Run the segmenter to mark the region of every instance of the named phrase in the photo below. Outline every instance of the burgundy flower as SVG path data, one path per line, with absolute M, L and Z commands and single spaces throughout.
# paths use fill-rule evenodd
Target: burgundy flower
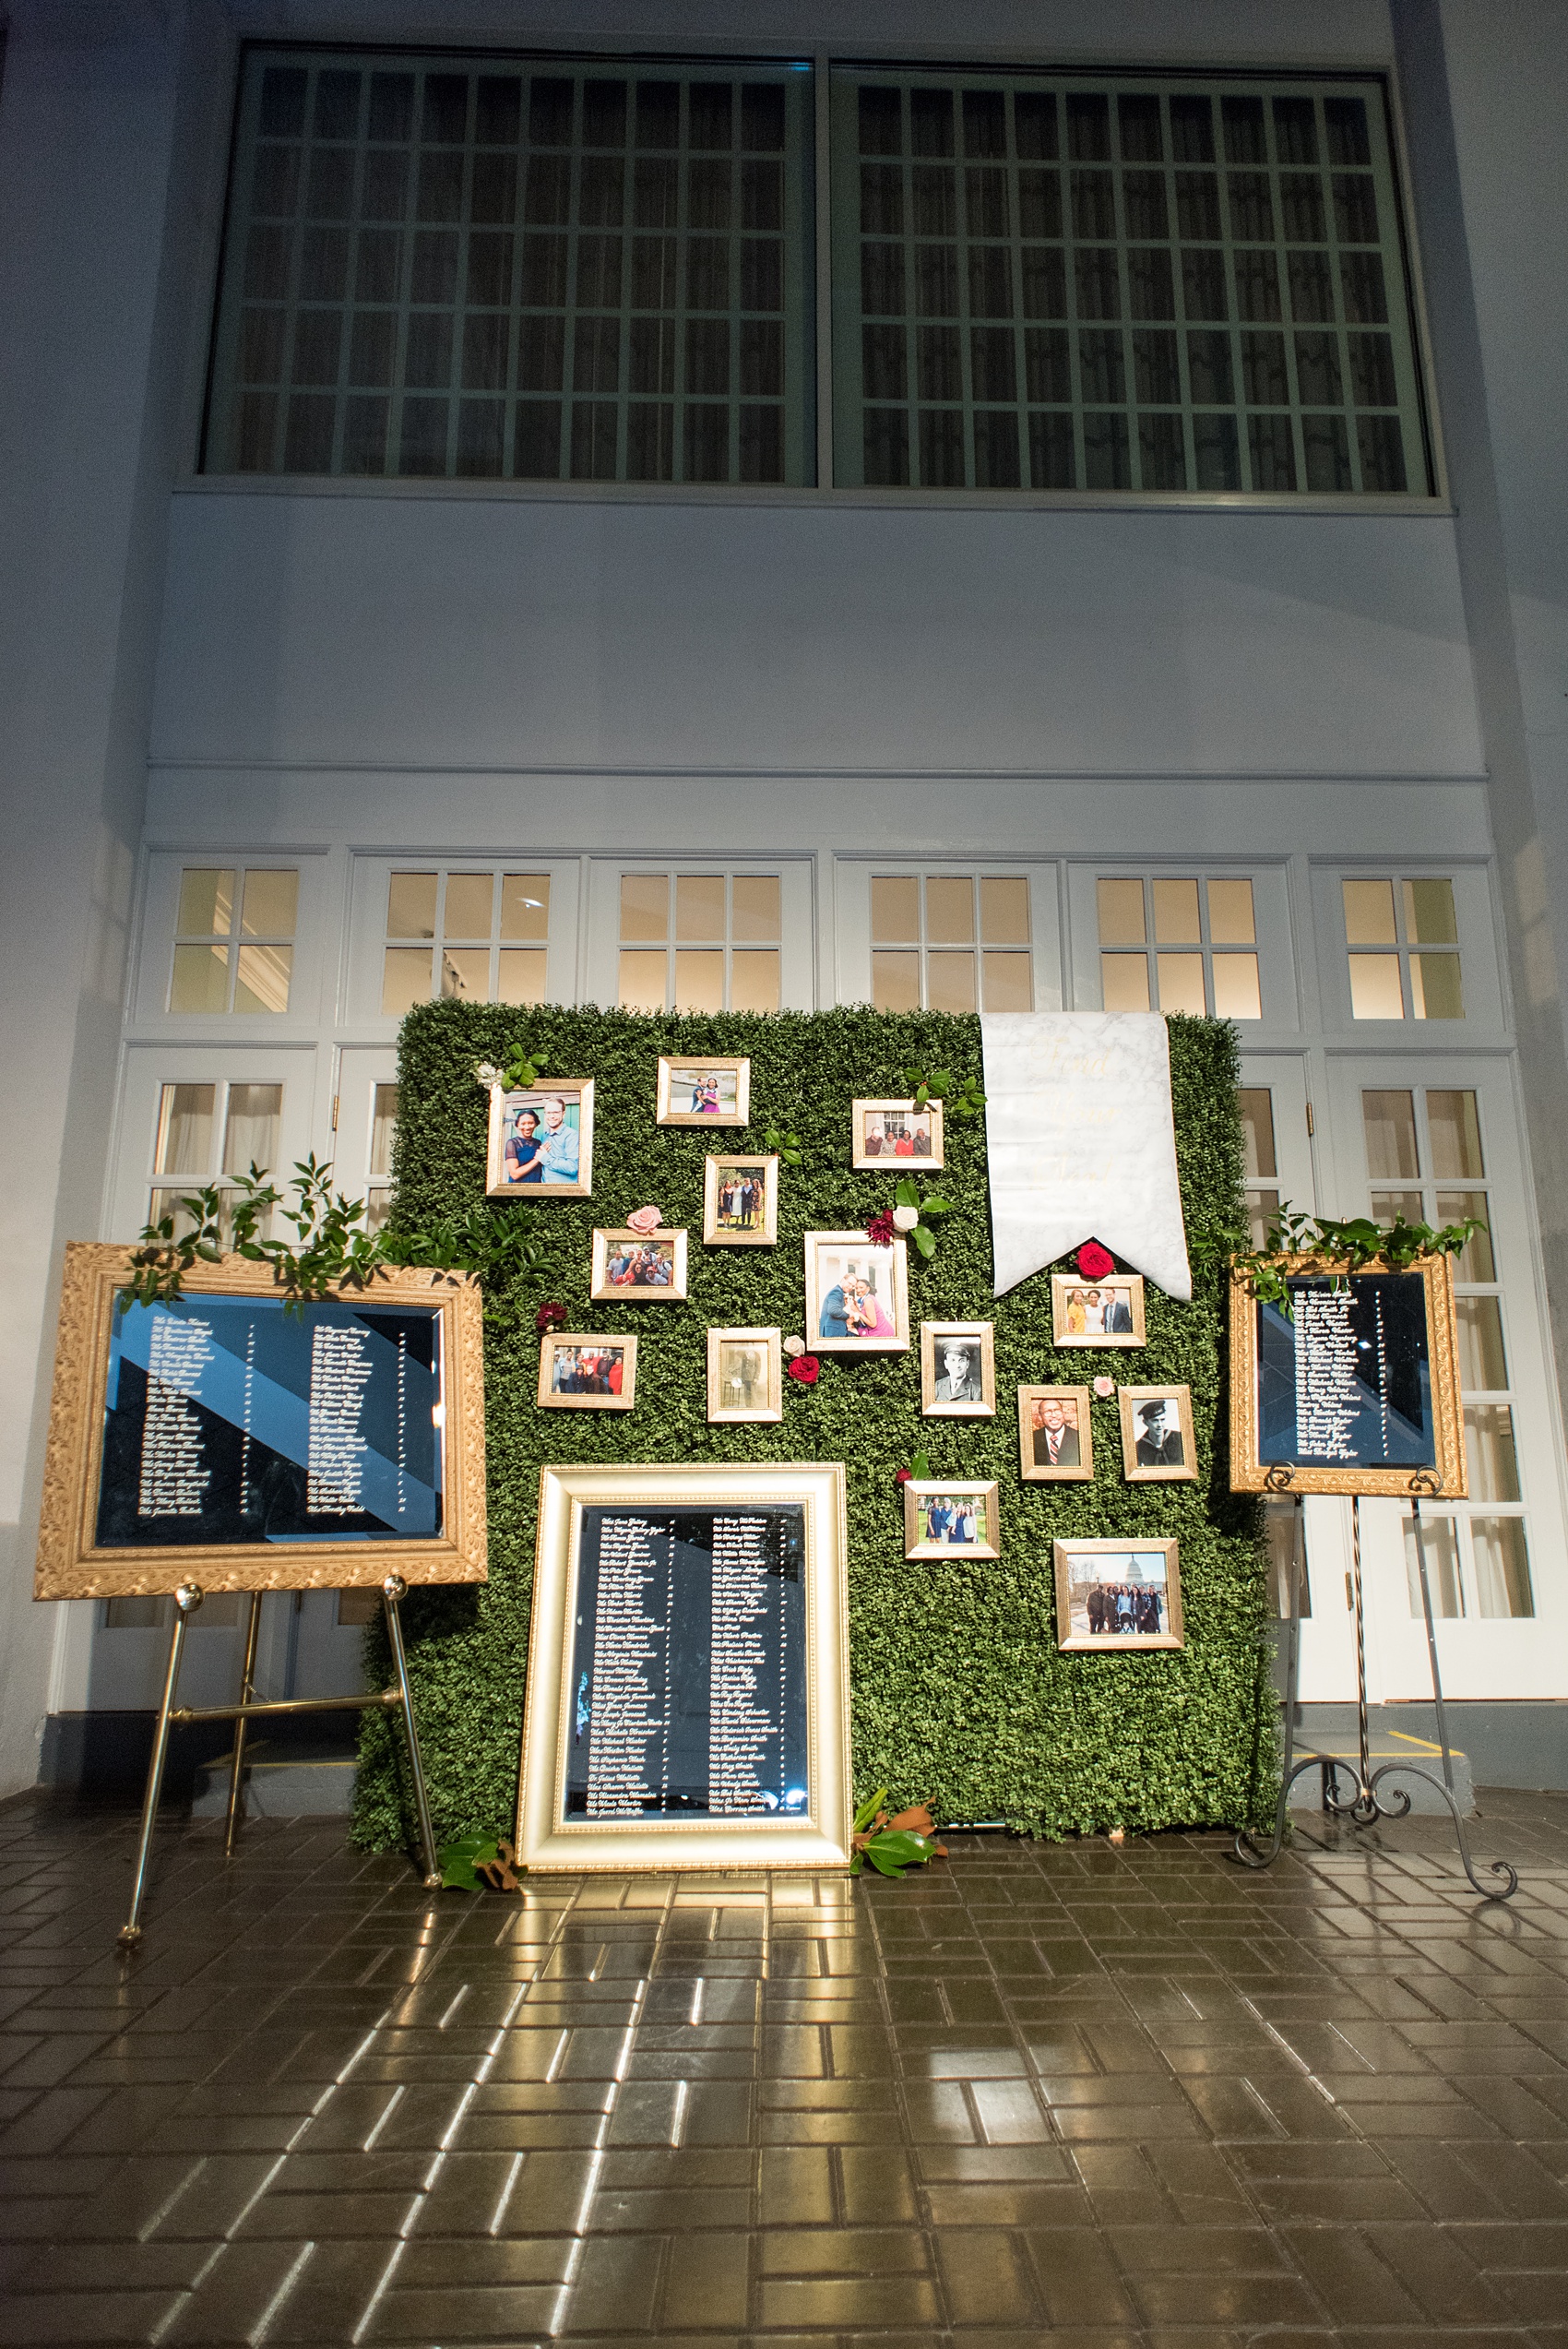
M 895 1473 L 895 1482 L 897 1485 L 901 1487 L 912 1481 L 912 1472 L 907 1467 L 900 1467 Z
M 1079 1271 L 1085 1278 L 1092 1281 L 1105 1278 L 1114 1270 L 1114 1258 L 1097 1241 L 1089 1240 L 1078 1252 L 1076 1260 Z
M 546 1303 L 540 1307 L 536 1316 L 536 1330 L 542 1335 L 554 1329 L 564 1328 L 567 1317 L 564 1308 L 557 1303 Z
M 820 1369 L 819 1358 L 810 1353 L 802 1353 L 786 1364 L 787 1374 L 793 1379 L 803 1385 L 810 1386 L 817 1381 Z
M 873 1215 L 865 1227 L 867 1238 L 875 1246 L 884 1246 L 890 1244 L 894 1236 L 895 1228 L 892 1210 L 883 1210 Z

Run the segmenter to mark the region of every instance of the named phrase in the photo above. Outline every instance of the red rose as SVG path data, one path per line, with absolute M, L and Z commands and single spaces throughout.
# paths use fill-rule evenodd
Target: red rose
M 809 1353 L 802 1353 L 790 1361 L 786 1365 L 788 1375 L 801 1384 L 809 1386 L 816 1382 L 819 1375 L 820 1365 L 818 1357 Z
M 554 1329 L 564 1327 L 566 1319 L 564 1308 L 557 1303 L 547 1303 L 540 1307 L 536 1316 L 536 1330 L 542 1335 Z
M 895 1482 L 897 1485 L 901 1487 L 912 1481 L 912 1473 L 908 1467 L 901 1467 L 895 1473 Z
M 865 1228 L 867 1237 L 874 1245 L 881 1246 L 890 1245 L 896 1232 L 891 1210 L 884 1210 L 872 1216 Z
M 1114 1270 L 1114 1258 L 1096 1241 L 1090 1240 L 1078 1252 L 1076 1260 L 1079 1270 L 1085 1278 L 1091 1280 L 1103 1279 Z

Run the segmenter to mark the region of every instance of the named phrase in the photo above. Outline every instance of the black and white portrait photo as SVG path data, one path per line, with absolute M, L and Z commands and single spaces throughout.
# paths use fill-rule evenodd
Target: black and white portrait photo
M 1190 1389 L 1184 1385 L 1166 1387 L 1123 1387 L 1118 1389 L 1124 1474 L 1128 1482 L 1190 1481 L 1196 1477 Z
M 989 1322 L 924 1322 L 921 1325 L 921 1408 L 923 1415 L 973 1417 L 995 1415 L 993 1328 Z

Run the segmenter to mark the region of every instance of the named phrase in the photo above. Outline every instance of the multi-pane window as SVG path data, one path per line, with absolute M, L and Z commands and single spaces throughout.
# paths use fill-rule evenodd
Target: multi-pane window
M 390 1211 L 394 1150 L 398 1111 L 398 1088 L 396 1083 L 379 1082 L 373 1087 L 365 1202 L 365 1228 L 372 1233 L 383 1227 Z
M 1117 1011 L 1180 1011 L 1235 1019 L 1258 1019 L 1262 1016 L 1256 920 L 1252 879 L 1244 876 L 1101 876 L 1096 885 L 1103 1008 Z
M 1477 1094 L 1471 1089 L 1364 1090 L 1362 1118 L 1372 1215 L 1380 1222 L 1427 1221 L 1442 1226 L 1473 1217 L 1483 1224 L 1454 1265 L 1469 1501 L 1435 1517 L 1424 1511 L 1434 1610 L 1446 1616 L 1529 1616 L 1534 1607 L 1514 1418 L 1515 1399 L 1491 1231 L 1491 1194 Z M 1412 1523 L 1406 1525 L 1412 1612 L 1420 1612 Z
M 289 1008 L 298 905 L 297 867 L 185 867 L 181 876 L 168 1003 L 170 1012 L 200 1015 L 286 1013 Z
M 1028 881 L 1024 876 L 907 872 L 871 878 L 872 985 L 874 1007 L 890 1012 L 926 1008 L 955 1012 L 1030 1010 L 1033 1007 L 1032 946 Z
M 220 1219 L 226 1227 L 234 1178 L 248 1174 L 253 1165 L 277 1176 L 284 1089 L 280 1082 L 168 1082 L 160 1088 L 153 1147 L 148 1220 L 153 1223 L 172 1213 L 178 1232 L 190 1222 L 179 1209 L 179 1198 L 208 1184 L 218 1182 L 221 1188 Z
M 426 869 L 393 871 L 389 876 L 382 970 L 381 1012 L 397 1017 L 434 996 L 523 1005 L 545 999 L 551 885 L 548 873 Z
M 1207 89 L 1155 76 L 1117 79 L 840 69 L 833 72 L 835 476 L 840 483 L 940 488 L 1234 493 L 1430 493 L 1416 355 L 1400 244 L 1385 105 L 1378 84 L 1232 82 Z
M 1262 1249 L 1279 1211 L 1280 1198 L 1272 1091 L 1269 1088 L 1241 1087 L 1237 1097 L 1243 1134 L 1245 1194 L 1252 1246 Z
M 805 199 L 810 170 L 810 75 L 783 66 L 647 66 L 601 61 L 297 54 L 253 50 L 243 75 L 206 457 L 208 470 L 270 473 L 454 476 L 595 482 L 804 483 L 814 478 Z
M 1459 1019 L 1465 1016 L 1454 883 L 1446 877 L 1390 878 L 1347 878 L 1341 883 L 1353 1017 L 1358 1019 Z
M 617 1001 L 623 1008 L 661 1011 L 776 1011 L 781 1001 L 782 891 L 778 873 L 676 872 L 626 871 L 620 875 Z

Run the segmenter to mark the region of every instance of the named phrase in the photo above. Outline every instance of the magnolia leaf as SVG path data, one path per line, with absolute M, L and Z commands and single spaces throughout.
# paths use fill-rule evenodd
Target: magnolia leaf
M 471 1833 L 440 1848 L 438 1857 L 444 1887 L 473 1890 L 481 1889 L 476 1871 L 477 1864 L 493 1862 L 498 1856 L 497 1839 Z
M 859 1806 L 854 1814 L 852 1823 L 852 1832 L 858 1833 L 866 1830 L 885 1801 L 888 1790 L 884 1786 Z
M 901 1176 L 896 1186 L 895 1198 L 897 1205 L 917 1206 L 919 1202 L 919 1192 L 914 1180 L 909 1176 Z
M 922 1449 L 914 1454 L 911 1463 L 912 1476 L 917 1481 L 929 1481 L 932 1474 L 931 1463 L 928 1452 Z
M 881 1874 L 899 1877 L 910 1866 L 928 1863 L 933 1855 L 933 1847 L 923 1835 L 909 1830 L 884 1830 L 871 1838 L 864 1847 L 865 1855 Z
M 932 1214 L 940 1215 L 953 1211 L 951 1201 L 932 1195 L 921 1203 L 922 1216 Z
M 909 1235 L 921 1257 L 929 1259 L 933 1254 L 935 1246 L 934 1236 L 923 1223 L 917 1222 Z

